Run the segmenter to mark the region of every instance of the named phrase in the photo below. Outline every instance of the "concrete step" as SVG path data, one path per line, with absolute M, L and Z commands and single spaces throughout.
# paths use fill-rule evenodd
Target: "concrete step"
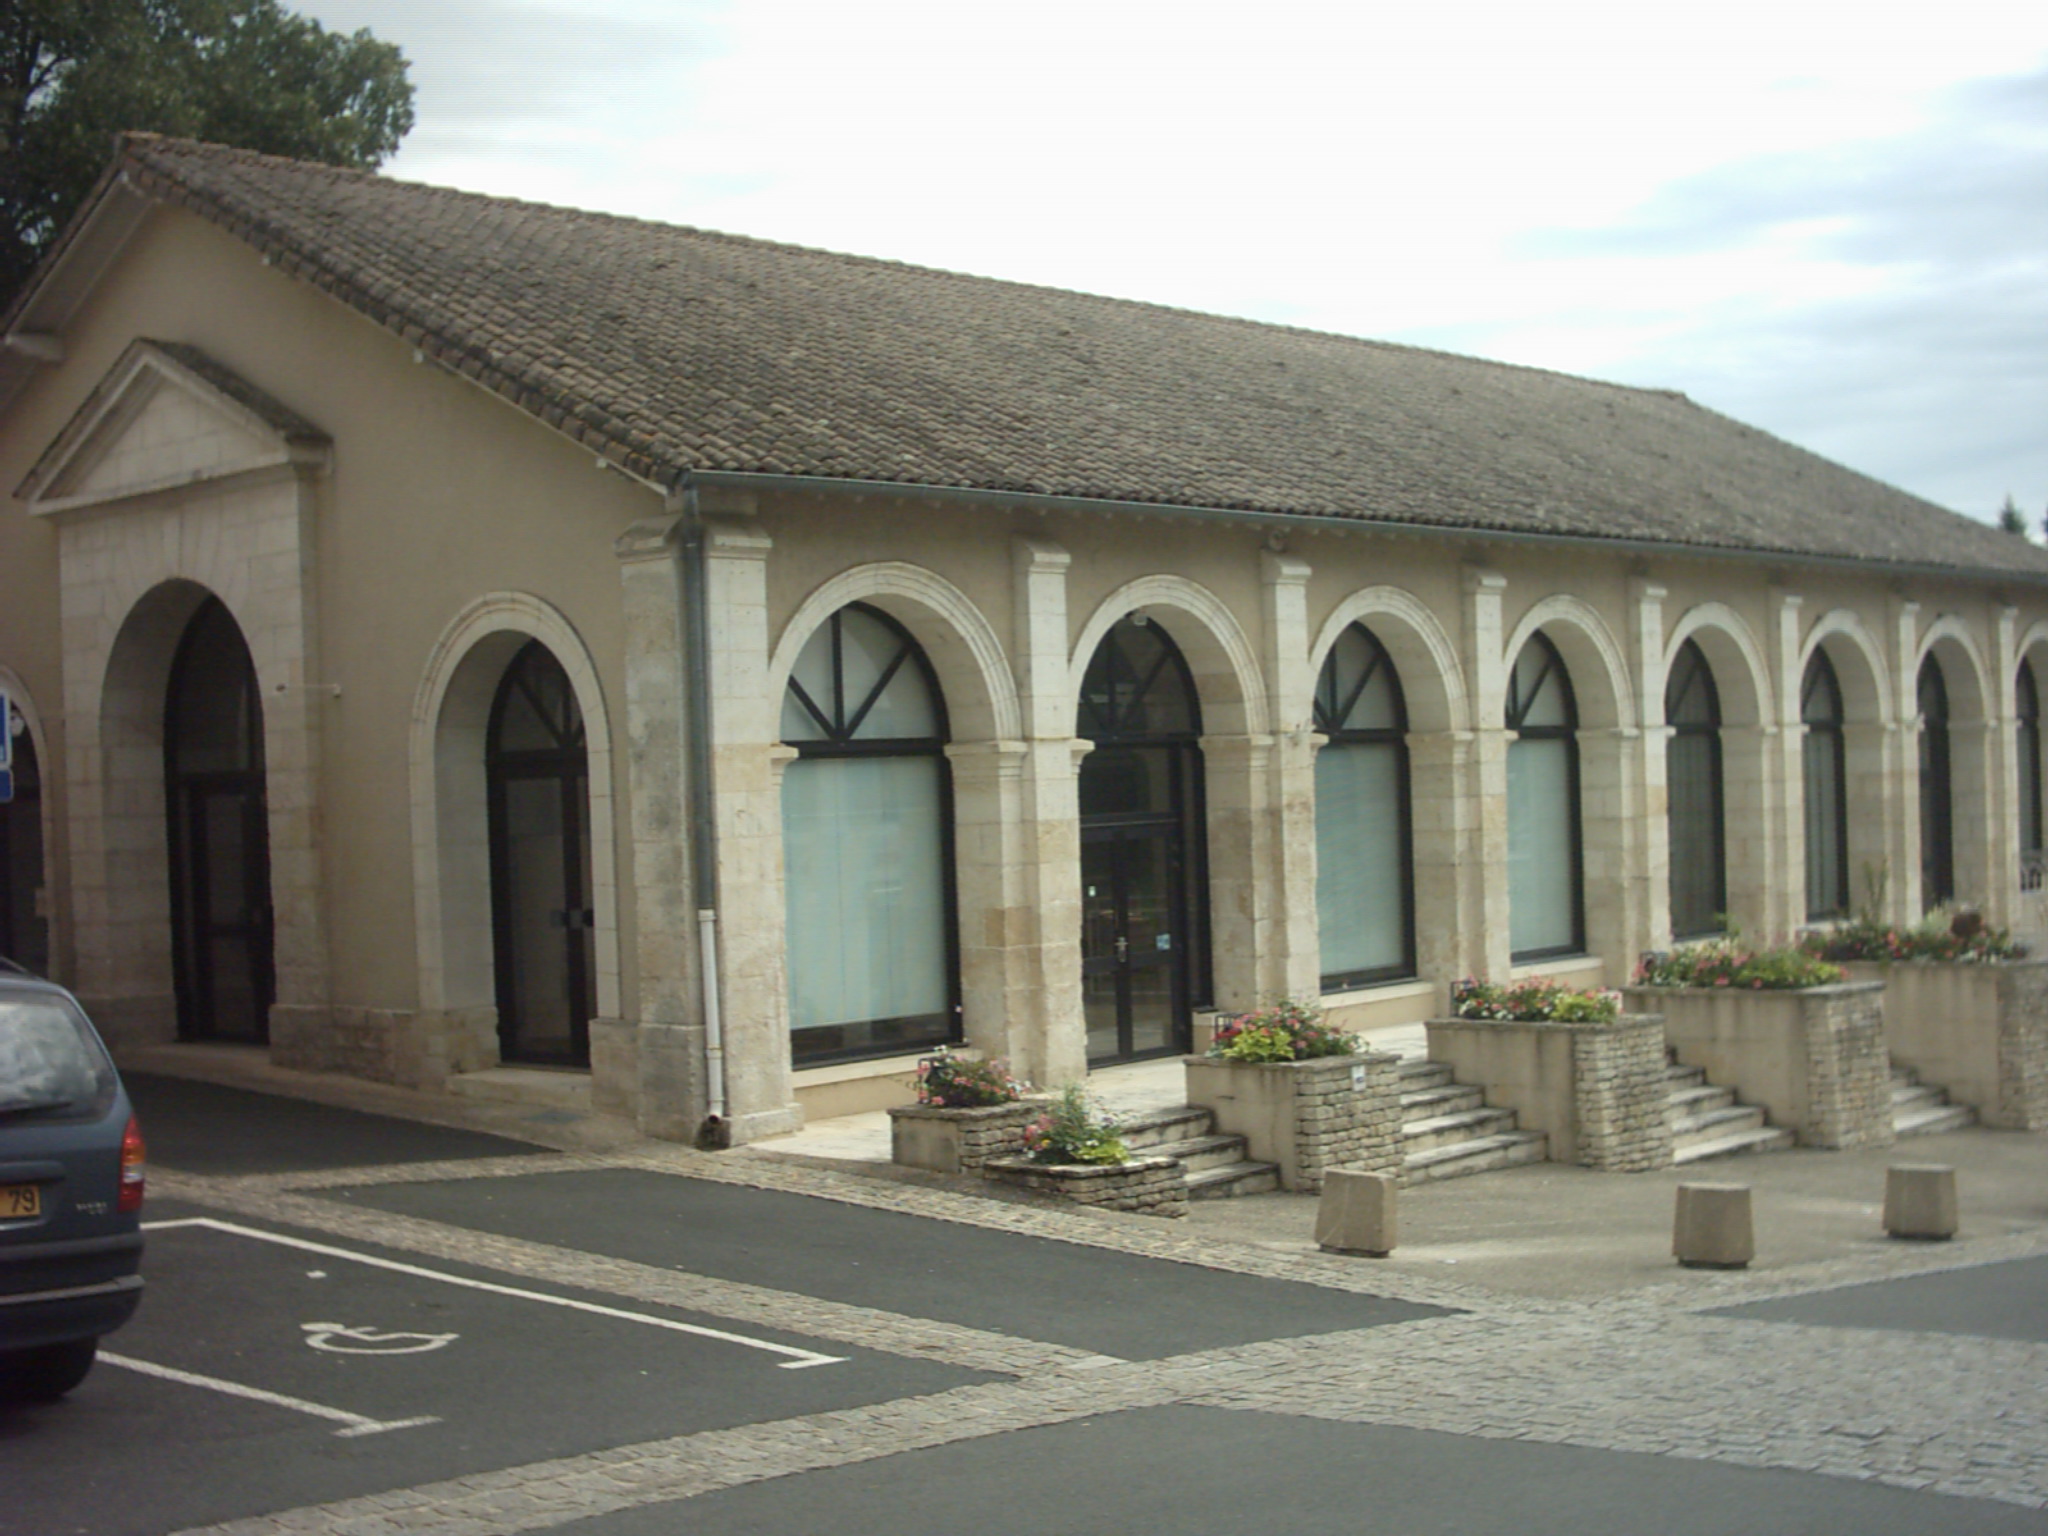
M 1685 1114 L 1672 1114 L 1670 1124 L 1675 1152 L 1682 1146 L 1717 1140 L 1742 1130 L 1763 1128 L 1767 1122 L 1762 1108 L 1731 1103 Z
M 1547 1156 L 1547 1137 L 1541 1132 L 1509 1131 L 1408 1153 L 1403 1160 L 1403 1183 L 1413 1184 L 1479 1173 L 1521 1164 L 1544 1161 Z
M 1453 1083 L 1452 1069 L 1447 1065 L 1419 1058 L 1403 1060 L 1398 1068 L 1400 1090 L 1404 1095 L 1410 1092 L 1423 1091 L 1449 1086 Z
M 1514 1110 L 1481 1108 L 1456 1111 L 1404 1122 L 1402 1129 L 1402 1144 L 1405 1156 L 1517 1131 Z
M 1674 1163 L 1681 1165 L 1724 1156 L 1774 1151 L 1789 1148 L 1794 1145 L 1795 1139 L 1791 1130 L 1765 1125 L 1757 1125 L 1751 1128 L 1731 1132 L 1713 1139 L 1691 1143 L 1682 1149 L 1674 1146 Z
M 460 1096 L 495 1102 L 514 1103 L 587 1114 L 591 1111 L 591 1077 L 587 1071 L 563 1068 L 501 1066 L 452 1076 L 447 1081 L 448 1091 Z
M 1705 1069 L 1683 1065 L 1675 1061 L 1667 1061 L 1666 1074 L 1667 1083 L 1674 1087 L 1700 1085 L 1706 1082 Z
M 1247 1140 L 1241 1135 L 1208 1134 L 1184 1140 L 1146 1145 L 1143 1155 L 1172 1157 L 1182 1161 L 1190 1177 L 1199 1172 L 1242 1164 L 1247 1161 Z
M 1733 1089 L 1701 1083 L 1673 1087 L 1667 1094 L 1667 1113 L 1675 1128 L 1679 1119 L 1702 1114 L 1735 1105 L 1736 1097 Z
M 1403 1092 L 1399 1095 L 1403 1125 L 1436 1116 L 1484 1108 L 1484 1094 L 1482 1089 L 1452 1082 L 1444 1085 Z
M 1209 1135 L 1214 1127 L 1211 1109 L 1200 1106 L 1180 1106 L 1133 1115 L 1119 1123 L 1119 1132 L 1127 1147 L 1152 1149 L 1168 1143 L 1192 1140 Z
M 1278 1191 L 1280 1187 L 1280 1173 L 1277 1165 L 1262 1162 L 1240 1161 L 1226 1166 L 1188 1172 L 1186 1180 L 1189 1199 L 1218 1199 Z
M 1976 1113 L 1970 1106 L 1946 1103 L 1945 1099 L 1933 1104 L 1918 1104 L 1902 1109 L 1895 1105 L 1893 1123 L 1896 1138 L 1927 1135 L 1968 1128 L 1976 1123 Z

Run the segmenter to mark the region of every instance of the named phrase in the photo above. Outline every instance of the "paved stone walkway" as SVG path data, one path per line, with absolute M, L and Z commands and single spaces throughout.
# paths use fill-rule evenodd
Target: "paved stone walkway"
M 228 1212 L 560 1284 L 1001 1375 L 1009 1379 L 880 1404 L 632 1445 L 206 1528 L 209 1535 L 466 1536 L 548 1529 L 597 1515 L 770 1479 L 1118 1411 L 1183 1404 L 1788 1469 L 2048 1508 L 2048 1345 L 1955 1335 L 1824 1328 L 1702 1315 L 1707 1309 L 1759 1297 L 2048 1253 L 2048 1228 L 1977 1242 L 1968 1251 L 1893 1245 L 1760 1276 L 1674 1272 L 1672 1281 L 1589 1302 L 1503 1294 L 1435 1276 L 1186 1230 L 1188 1224 L 999 1201 L 764 1157 L 717 1156 L 646 1144 L 632 1149 L 241 1178 L 153 1174 L 155 1193 Z M 1134 1362 L 952 1324 L 664 1269 L 347 1205 L 322 1193 L 377 1184 L 518 1176 L 623 1167 L 803 1194 L 1154 1258 L 1466 1309 L 1456 1315 Z

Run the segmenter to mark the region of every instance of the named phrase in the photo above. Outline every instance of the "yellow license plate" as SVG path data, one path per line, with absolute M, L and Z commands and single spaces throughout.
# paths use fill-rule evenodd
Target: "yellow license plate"
M 41 1214 L 40 1187 L 34 1184 L 0 1185 L 0 1220 L 34 1218 Z

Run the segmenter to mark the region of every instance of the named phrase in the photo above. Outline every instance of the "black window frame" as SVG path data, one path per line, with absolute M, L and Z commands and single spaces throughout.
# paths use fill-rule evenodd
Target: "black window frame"
M 1809 922 L 1828 922 L 1848 917 L 1851 903 L 1846 762 L 1846 708 L 1838 674 L 1825 650 L 1817 647 L 1809 658 L 1801 681 L 1801 718 L 1805 733 L 1802 742 L 1802 785 L 1808 777 L 1807 762 L 1817 739 L 1825 743 L 1830 756 L 1833 803 L 1834 876 L 1840 900 L 1832 905 L 1818 906 L 1810 878 L 1806 898 L 1806 917 Z M 1804 798 L 1803 821 L 1805 866 L 1810 875 L 1813 866 L 1818 816 L 1823 812 L 1810 796 Z M 1824 683 L 1828 709 L 1822 714 L 1820 702 Z
M 2017 755 L 2018 840 L 2021 863 L 2021 889 L 2030 891 L 2041 888 L 2044 861 L 2040 695 L 2030 659 L 2021 659 L 2015 675 L 2014 694 Z
M 1565 743 L 1568 774 L 1572 936 L 1570 943 L 1510 952 L 1511 963 L 1522 964 L 1586 954 L 1584 852 L 1581 777 L 1578 744 L 1579 715 L 1569 671 L 1557 646 L 1540 629 L 1530 635 L 1507 670 L 1504 716 L 1506 728 L 1518 740 L 1561 740 Z M 1558 725 L 1527 725 L 1524 720 L 1553 674 L 1559 686 L 1565 722 Z M 1517 685 L 1521 661 L 1531 645 L 1540 647 L 1544 660 L 1525 695 Z
M 1726 931 L 1728 899 L 1725 816 L 1725 780 L 1721 731 L 1723 720 L 1717 686 L 1709 661 L 1695 640 L 1687 639 L 1679 648 L 1667 678 L 1664 702 L 1666 724 L 1671 736 L 1666 745 L 1667 865 L 1670 923 L 1674 941 L 1709 937 Z M 1672 773 L 1672 742 L 1680 738 L 1708 742 L 1706 791 L 1711 801 L 1711 847 L 1707 851 L 1714 874 L 1712 911 L 1705 925 L 1679 927 L 1678 880 L 1681 861 L 1676 835 L 1678 802 L 1677 785 Z M 1704 719 L 1678 719 L 1696 698 L 1704 702 Z M 1688 859 L 1701 850 L 1687 849 Z
M 1413 979 L 1417 973 L 1416 915 L 1410 765 L 1407 742 L 1408 716 L 1400 674 L 1385 646 L 1365 624 L 1354 621 L 1344 633 L 1360 635 L 1371 649 L 1371 659 L 1346 698 L 1337 698 L 1335 671 L 1339 645 L 1333 644 L 1318 674 L 1313 701 L 1314 729 L 1327 739 L 1320 752 L 1353 745 L 1392 745 L 1397 772 L 1398 853 L 1402 915 L 1402 957 L 1393 965 L 1322 974 L 1318 983 L 1326 994 Z M 1341 725 L 1383 667 L 1391 692 L 1396 724 L 1390 728 L 1349 728 Z
M 1923 909 L 1930 910 L 1955 899 L 1954 809 L 1952 747 L 1949 728 L 1951 720 L 1945 673 L 1932 650 L 1923 659 L 1916 678 L 1916 699 L 1919 717 L 1919 771 L 1921 890 Z

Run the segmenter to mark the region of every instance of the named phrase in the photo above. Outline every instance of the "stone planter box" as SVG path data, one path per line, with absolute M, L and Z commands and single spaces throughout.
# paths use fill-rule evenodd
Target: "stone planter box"
M 1024 1099 L 1012 1103 L 976 1108 L 952 1109 L 910 1105 L 890 1108 L 892 1159 L 896 1164 L 943 1173 L 981 1174 L 989 1160 L 1016 1156 L 1023 1151 L 1025 1129 L 1044 1109 L 1043 1099 Z
M 1885 1030 L 1891 1057 L 1929 1083 L 1946 1089 L 1952 1101 L 1972 1106 L 1984 1126 L 2025 1130 L 2048 1129 L 2048 959 L 1991 962 L 1913 961 L 1847 963 L 1852 979 L 1883 982 Z
M 1457 1082 L 1483 1089 L 1488 1106 L 1515 1110 L 1520 1129 L 1546 1132 L 1551 1160 L 1607 1171 L 1647 1171 L 1670 1167 L 1673 1153 L 1667 1106 L 1665 1024 L 1660 1013 L 1637 1013 L 1606 1022 L 1502 1021 L 1451 1018 L 1428 1021 L 1429 1059 L 1450 1066 Z
M 987 1176 L 1008 1185 L 1059 1196 L 1081 1205 L 1165 1217 L 1184 1217 L 1189 1209 L 1184 1164 L 1171 1157 L 1144 1157 L 1120 1165 L 1040 1164 L 1018 1156 L 992 1159 L 983 1166 Z
M 1211 1110 L 1217 1132 L 1246 1137 L 1249 1158 L 1277 1165 L 1284 1190 L 1319 1193 L 1325 1169 L 1339 1167 L 1377 1173 L 1400 1172 L 1399 1057 L 1391 1053 L 1368 1053 L 1295 1062 L 1255 1064 L 1200 1057 L 1185 1058 L 1188 1102 Z
M 1772 1123 L 1792 1130 L 1801 1145 L 1828 1148 L 1882 1147 L 1894 1141 L 1881 982 L 1847 982 L 1830 986 L 1782 991 L 1723 988 L 1627 988 L 1623 993 L 1631 1009 L 1664 1014 L 1666 1039 L 1683 1065 L 1702 1068 L 1714 1084 L 1734 1088 L 1744 1101 L 1762 1107 Z

